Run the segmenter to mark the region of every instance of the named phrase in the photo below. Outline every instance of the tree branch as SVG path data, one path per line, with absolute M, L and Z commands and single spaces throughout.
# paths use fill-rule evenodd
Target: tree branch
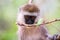
M 60 17 L 59 19 L 56 19 L 49 22 L 45 22 L 45 24 L 49 24 L 57 21 L 60 21 Z
M 49 24 L 55 22 L 60 21 L 60 18 L 47 22 L 43 23 L 39 25 L 38 26 L 43 25 L 46 24 L 44 25 Z M 36 24 L 31 24 L 33 25 L 26 25 L 29 26 L 37 26 Z
M 60 21 L 60 17 L 59 19 L 57 19 L 47 22 L 43 23 L 39 25 L 35 24 L 27 25 L 29 24 L 21 24 L 17 23 L 17 25 L 22 26 L 30 27 L 34 26 L 34 27 L 46 24 L 48 24 L 58 21 Z

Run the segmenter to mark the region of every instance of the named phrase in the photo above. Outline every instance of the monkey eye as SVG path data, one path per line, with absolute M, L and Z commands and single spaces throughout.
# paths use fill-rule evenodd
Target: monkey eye
M 30 17 L 28 15 L 24 15 L 25 19 L 28 19 Z
M 37 17 L 35 16 L 31 16 L 32 19 L 35 19 Z
M 34 16 L 24 15 L 25 19 L 29 19 L 30 18 L 34 20 L 36 17 L 37 16 Z
M 25 16 L 26 19 L 28 19 L 28 16 Z

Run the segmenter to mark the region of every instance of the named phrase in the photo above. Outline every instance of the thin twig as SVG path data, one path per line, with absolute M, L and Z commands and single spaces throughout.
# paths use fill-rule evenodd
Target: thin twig
M 29 4 L 33 3 L 33 0 L 29 0 Z
M 38 26 L 43 25 L 46 24 L 44 25 L 49 24 L 55 22 L 60 21 L 60 17 L 59 19 L 57 19 L 47 22 L 43 23 L 39 25 Z M 31 24 L 33 25 L 27 25 L 30 26 L 37 26 L 36 24 Z
M 60 17 L 59 19 L 56 19 L 49 22 L 44 23 L 46 24 L 48 24 L 58 21 L 60 21 Z
M 36 26 L 38 25 L 36 24 L 30 24 L 32 25 L 25 24 L 21 24 L 17 23 L 17 25 L 22 26 L 30 27 L 35 26 Z M 39 25 L 38 26 L 42 25 L 46 24 L 44 25 L 48 24 L 58 21 L 60 21 L 60 17 L 59 19 L 51 20 L 53 21 L 43 23 Z

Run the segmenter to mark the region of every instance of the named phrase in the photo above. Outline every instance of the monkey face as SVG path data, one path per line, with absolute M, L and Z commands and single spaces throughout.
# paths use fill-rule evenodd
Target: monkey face
M 36 5 L 32 4 L 28 4 L 24 6 L 23 5 L 20 9 L 19 7 L 19 13 L 18 11 L 19 15 L 18 13 L 17 23 L 18 22 L 21 24 L 32 24 L 36 23 L 38 19 L 37 18 L 38 14 L 39 16 L 40 11 L 38 7 Z
M 36 17 L 37 16 L 25 15 L 24 16 L 26 25 L 27 24 L 34 24 Z

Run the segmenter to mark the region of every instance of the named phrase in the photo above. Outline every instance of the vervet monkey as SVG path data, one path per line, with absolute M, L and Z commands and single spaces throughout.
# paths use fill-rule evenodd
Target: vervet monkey
M 39 9 L 37 5 L 36 7 L 36 5 L 31 3 L 31 0 L 30 0 L 28 4 L 25 5 L 20 8 L 19 9 L 17 20 L 18 32 L 18 40 L 52 40 L 54 38 L 52 37 L 51 39 L 51 36 L 49 36 L 48 32 L 45 26 L 44 22 L 43 20 L 43 25 L 37 26 L 30 26 L 28 25 L 36 24 L 41 17 L 40 14 L 40 9 Z M 29 26 L 26 26 L 27 25 Z

